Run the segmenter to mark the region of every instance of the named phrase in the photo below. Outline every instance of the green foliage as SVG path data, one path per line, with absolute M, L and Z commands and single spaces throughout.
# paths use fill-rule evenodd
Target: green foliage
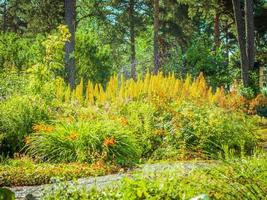
M 40 132 L 30 135 L 27 139 L 28 146 L 27 153 L 32 156 L 40 158 L 41 160 L 53 162 L 73 162 L 77 161 L 82 162 L 87 162 L 91 163 L 99 161 L 110 162 L 121 165 L 129 165 L 138 161 L 140 154 L 138 145 L 134 136 L 130 134 L 130 132 L 121 125 L 113 121 L 104 121 L 91 120 L 90 122 L 82 121 L 68 123 L 68 122 L 57 123 L 51 130 L 41 129 Z
M 209 84 L 213 87 L 223 86 L 222 85 L 226 86 L 230 85 L 233 81 L 235 77 L 235 71 L 237 70 L 231 68 L 227 65 L 227 61 L 225 59 L 226 55 L 222 48 L 214 50 L 213 43 L 210 38 L 205 35 L 201 35 L 194 38 L 191 46 L 187 50 L 185 54 L 186 72 L 190 73 L 194 76 L 198 76 L 199 72 L 203 72 Z
M 100 39 L 94 31 L 90 30 L 83 30 L 83 29 L 76 32 L 76 50 L 75 55 L 77 67 L 77 73 L 79 78 L 84 78 L 82 79 L 86 82 L 90 80 L 95 83 L 105 84 L 108 80 L 112 72 L 112 68 L 111 51 L 110 45 L 105 45 Z
M 267 87 L 263 87 L 262 89 L 261 87 L 261 94 L 265 97 L 267 97 Z
M 15 200 L 15 196 L 14 191 L 13 193 L 10 189 L 4 188 L 0 188 L 0 200 Z
M 131 130 L 131 134 L 135 135 L 137 137 L 140 144 L 143 148 L 143 156 L 147 156 L 156 148 L 157 144 L 154 137 L 153 138 L 153 134 L 155 130 L 156 120 L 155 121 L 156 108 L 152 105 L 147 103 L 137 102 L 131 102 L 121 108 L 121 113 L 125 119 L 126 120 L 126 124 L 129 128 Z
M 29 52 L 30 40 L 25 38 L 22 38 L 18 35 L 14 33 L 1 33 L 0 31 L 0 70 L 7 69 L 15 69 L 22 70 L 26 68 L 28 63 L 31 56 L 27 53 L 25 52 Z
M 34 97 L 26 96 L 14 96 L 4 101 L 0 101 L 0 150 L 1 154 L 13 156 L 14 153 L 20 151 L 24 144 L 24 140 L 25 136 L 29 134 L 32 130 L 32 126 L 36 123 L 48 119 L 48 111 L 46 106 L 42 100 Z
M 238 89 L 239 94 L 244 97 L 248 99 L 253 99 L 251 98 L 255 97 L 255 94 L 252 88 L 250 87 L 248 87 L 240 86 Z
M 7 98 L 13 95 L 14 94 L 25 94 L 25 92 L 27 85 L 28 81 L 26 80 L 25 75 L 20 74 L 16 71 L 10 71 L 8 72 L 0 72 L 0 101 L 5 98 Z
M 63 200 L 66 199 L 78 199 L 82 200 L 97 199 L 120 199 L 124 200 L 129 199 L 133 200 L 138 199 L 191 199 L 197 196 L 213 199 L 225 199 L 229 200 L 242 199 L 265 199 L 267 196 L 267 176 L 266 172 L 267 168 L 266 156 L 263 155 L 245 159 L 231 160 L 215 166 L 202 169 L 193 170 L 185 176 L 182 170 L 178 169 L 151 174 L 143 174 L 134 177 L 134 179 L 127 178 L 123 180 L 119 186 L 112 187 L 101 190 L 94 188 L 90 190 L 76 186 L 72 184 L 60 184 L 52 190 L 46 192 L 45 200 L 53 200 L 59 198 Z
M 61 73 L 62 75 L 62 70 L 64 66 L 64 53 L 63 49 L 65 42 L 69 39 L 70 35 L 66 26 L 59 26 L 57 32 L 48 36 L 47 39 L 42 42 L 43 47 L 45 51 L 41 61 L 36 63 L 27 70 L 29 74 L 29 78 L 30 80 L 29 85 L 29 89 L 32 93 L 36 95 L 40 95 L 48 99 L 53 97 L 57 81 L 60 81 L 60 78 L 56 77 Z
M 26 70 L 35 64 L 42 61 L 45 53 L 45 49 L 43 48 L 42 43 L 45 39 L 45 35 L 39 34 L 34 37 L 30 35 L 18 35 L 14 33 L 10 32 L 0 33 L 0 67 L 0 71 L 10 71 L 8 70 L 16 71 L 18 74 Z
M 66 180 L 70 180 L 85 177 L 104 175 L 104 174 L 114 172 L 119 169 L 114 166 L 110 165 L 97 166 L 85 164 L 78 163 L 60 164 L 38 163 L 26 157 L 21 157 L 23 158 L 9 159 L 5 160 L 4 162 L 0 163 L 0 186 L 15 186 L 38 185 L 52 183 L 54 179 Z
M 188 103 L 184 103 L 178 108 L 176 113 L 172 120 L 172 126 L 171 131 L 165 136 L 161 145 L 154 153 L 153 158 L 169 158 L 173 156 L 184 158 L 199 156 L 217 157 L 219 152 L 223 152 L 222 146 L 228 145 L 230 149 L 234 149 L 239 155 L 241 150 L 241 146 L 244 145 L 247 152 L 245 153 L 250 153 L 256 145 L 256 136 L 254 132 L 256 125 L 255 120 L 252 119 L 241 113 L 229 112 L 211 105 L 207 106 L 198 106 Z

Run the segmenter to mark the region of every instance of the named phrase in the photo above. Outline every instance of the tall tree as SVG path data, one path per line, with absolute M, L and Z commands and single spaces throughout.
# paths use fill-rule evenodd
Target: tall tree
M 154 68 L 153 73 L 156 74 L 158 73 L 160 67 L 159 58 L 159 0 L 154 0 Z
M 7 28 L 7 0 L 4 0 L 3 5 L 3 15 L 2 13 L 3 17 L 3 27 L 2 25 L 3 29 L 2 27 L 3 32 L 6 32 Z
M 130 29 L 130 37 L 131 55 L 131 76 L 135 81 L 136 79 L 136 59 L 135 42 L 135 21 L 134 16 L 135 8 L 135 2 L 134 0 L 130 0 L 129 3 L 129 11 Z
M 249 69 L 252 69 L 254 65 L 255 58 L 254 41 L 254 24 L 253 7 L 253 0 L 245 0 L 245 18 L 246 36 L 246 51 L 248 59 L 249 67 Z
M 240 0 L 232 0 L 233 8 L 235 19 L 237 33 L 237 37 L 240 51 L 241 65 L 242 77 L 244 86 L 247 87 L 249 86 L 249 64 L 248 57 L 246 51 L 245 29 L 244 25 L 243 20 L 241 9 Z
M 65 69 L 67 73 L 67 79 L 72 89 L 75 87 L 75 59 L 73 53 L 74 55 L 75 43 L 75 32 L 76 4 L 76 0 L 65 0 L 65 22 L 68 27 L 69 31 L 71 35 L 70 40 L 66 42 L 65 47 Z
M 219 29 L 220 23 L 220 14 L 218 10 L 215 11 L 214 22 L 214 40 L 216 48 L 218 48 L 220 45 L 220 27 Z

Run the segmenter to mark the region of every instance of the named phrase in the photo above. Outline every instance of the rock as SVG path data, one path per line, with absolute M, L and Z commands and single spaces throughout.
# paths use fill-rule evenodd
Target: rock
M 37 196 L 36 198 L 33 194 L 27 194 L 25 198 L 25 200 L 37 200 Z
M 210 200 L 209 196 L 205 194 L 201 194 L 201 195 L 191 198 L 190 200 Z

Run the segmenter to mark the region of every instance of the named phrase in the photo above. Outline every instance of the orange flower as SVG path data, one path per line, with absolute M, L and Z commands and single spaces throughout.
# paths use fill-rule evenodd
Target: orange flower
M 70 116 L 66 118 L 66 121 L 69 123 L 73 122 L 75 119 L 73 116 Z
M 155 130 L 154 133 L 154 134 L 158 136 L 162 136 L 165 135 L 165 131 L 162 129 L 157 129 L 159 130 Z
M 30 142 L 30 138 L 29 137 L 25 137 L 24 140 L 25 144 L 29 144 Z
M 112 137 L 110 138 L 106 138 L 104 141 L 104 146 L 109 147 L 107 146 L 112 146 L 116 144 L 116 140 Z
M 52 126 L 43 124 L 37 124 L 33 126 L 33 127 L 34 132 L 44 132 L 49 133 L 53 131 L 54 129 Z
M 92 167 L 93 170 L 97 170 L 105 168 L 103 167 L 105 166 L 103 161 L 98 161 L 94 163 L 93 163 L 91 167 Z
M 121 118 L 120 121 L 122 125 L 128 125 L 129 123 L 128 124 L 128 119 L 124 118 Z
M 112 120 L 116 120 L 116 116 L 111 114 L 110 113 L 109 118 Z
M 76 132 L 71 132 L 73 133 L 69 133 L 71 134 L 67 136 L 67 139 L 70 140 L 76 140 L 78 136 L 78 133 Z

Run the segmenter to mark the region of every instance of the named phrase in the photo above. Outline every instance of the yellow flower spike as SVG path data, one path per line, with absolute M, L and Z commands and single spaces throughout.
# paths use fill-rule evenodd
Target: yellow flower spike
M 56 85 L 56 95 L 57 101 L 58 99 L 61 103 L 63 100 L 64 96 L 64 92 L 65 88 L 64 87 L 64 83 L 62 79 L 58 79 L 60 80 L 57 80 Z
M 75 90 L 75 96 L 77 101 L 81 104 L 83 103 L 83 79 L 81 79 L 79 86 L 78 84 Z
M 121 75 L 120 85 L 119 96 L 120 100 L 124 100 L 125 94 L 125 86 L 124 77 L 125 76 Z
M 100 103 L 104 103 L 106 99 L 105 97 L 105 93 L 103 88 L 101 84 L 98 84 L 99 91 L 99 95 L 98 98 Z
M 70 85 L 68 85 L 66 91 L 64 93 L 64 101 L 68 103 L 69 101 L 70 103 L 71 92 Z
M 118 106 L 121 104 L 125 103 L 125 100 L 139 99 L 141 98 L 152 102 L 157 106 L 166 106 L 166 101 L 170 100 L 177 103 L 179 105 L 185 101 L 192 101 L 198 104 L 208 103 L 212 104 L 216 104 L 222 107 L 237 109 L 246 108 L 250 113 L 254 112 L 257 101 L 249 101 L 238 95 L 236 90 L 226 93 L 224 88 L 218 88 L 214 94 L 212 90 L 207 84 L 203 74 L 200 74 L 194 81 L 191 76 L 188 74 L 184 80 L 175 78 L 174 73 L 170 73 L 165 77 L 162 72 L 156 75 L 151 75 L 150 73 L 146 73 L 144 79 L 139 78 L 136 82 L 132 79 L 124 80 L 123 74 L 122 76 L 113 75 L 108 82 L 105 91 L 101 84 L 94 85 L 91 81 L 88 81 L 85 92 L 85 100 L 83 94 L 83 79 L 71 94 L 70 85 L 66 87 L 63 82 L 57 82 L 56 99 L 67 102 L 75 100 L 82 104 L 85 103 L 85 105 L 95 104 L 114 103 Z
M 86 98 L 87 104 L 93 104 L 94 102 L 94 89 L 93 85 L 90 80 L 89 80 L 87 84 L 86 93 Z

